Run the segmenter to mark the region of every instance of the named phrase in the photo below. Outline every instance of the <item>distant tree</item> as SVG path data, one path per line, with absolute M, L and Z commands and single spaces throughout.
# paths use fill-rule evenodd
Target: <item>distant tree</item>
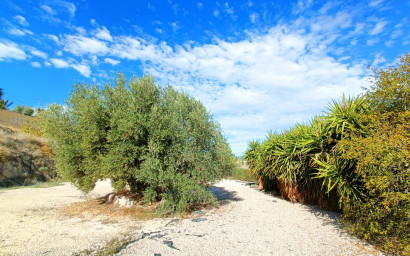
M 32 116 L 34 113 L 34 109 L 29 106 L 19 105 L 17 105 L 13 110 L 13 112 L 15 112 L 29 116 Z
M 29 106 L 26 106 L 23 111 L 23 114 L 28 116 L 32 116 L 34 113 L 34 109 Z
M 14 107 L 13 112 L 17 112 L 18 113 L 23 114 L 24 108 L 25 108 L 24 105 L 16 105 L 18 106 Z
M 4 109 L 6 110 L 14 103 L 7 101 L 9 100 L 4 100 L 3 97 L 4 93 L 4 89 L 2 88 L 0 88 L 0 109 Z

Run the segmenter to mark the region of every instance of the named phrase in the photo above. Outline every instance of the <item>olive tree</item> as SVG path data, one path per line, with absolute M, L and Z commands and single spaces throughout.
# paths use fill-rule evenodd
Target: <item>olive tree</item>
M 215 197 L 206 189 L 206 185 L 230 172 L 235 164 L 232 160 L 232 154 L 223 136 L 219 125 L 215 122 L 202 103 L 186 94 L 178 91 L 169 86 L 164 88 L 157 86 L 152 77 L 133 78 L 128 83 L 123 75 L 119 74 L 112 85 L 109 81 L 102 89 L 96 85 L 80 84 L 75 85 L 65 106 L 53 104 L 40 115 L 40 125 L 45 134 L 51 139 L 57 169 L 62 176 L 85 191 L 91 190 L 98 179 L 111 179 L 114 189 L 119 190 L 129 187 L 132 193 L 139 195 L 147 202 L 162 200 L 162 211 L 183 211 L 195 208 L 199 205 L 215 202 Z

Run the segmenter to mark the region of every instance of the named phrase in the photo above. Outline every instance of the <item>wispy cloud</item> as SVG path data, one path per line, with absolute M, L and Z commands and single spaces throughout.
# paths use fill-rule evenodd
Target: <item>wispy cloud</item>
M 57 68 L 68 68 L 70 66 L 68 62 L 64 60 L 60 59 L 52 58 L 50 58 L 50 62 Z
M 75 35 L 62 35 L 55 40 L 64 51 L 73 55 L 76 60 L 53 58 L 48 60 L 57 68 L 73 68 L 88 78 L 92 72 L 91 67 L 100 65 L 96 58 L 103 58 L 103 62 L 114 66 L 119 64 L 122 59 L 136 60 L 142 63 L 144 72 L 152 74 L 163 85 L 170 84 L 189 93 L 204 103 L 222 125 L 235 153 L 241 154 L 246 146 L 246 141 L 265 133 L 273 127 L 283 129 L 296 122 L 301 122 L 309 119 L 313 113 L 319 114 L 325 107 L 330 98 L 339 98 L 343 94 L 358 94 L 367 83 L 365 79 L 366 71 L 366 64 L 343 64 L 350 56 L 345 56 L 346 49 L 341 47 L 335 49 L 330 47 L 341 31 L 347 29 L 352 33 L 361 34 L 365 25 L 352 26 L 352 16 L 345 12 L 339 12 L 333 17 L 322 15 L 308 20 L 297 20 L 294 24 L 274 26 L 268 33 L 248 33 L 248 38 L 241 41 L 231 42 L 216 38 L 214 43 L 200 45 L 194 42 L 171 46 L 164 42 L 151 41 L 139 37 L 124 35 L 111 35 L 105 27 Z M 337 55 L 337 59 L 331 57 L 330 53 Z
M 1 42 L 0 40 L 0 61 L 1 61 L 9 59 L 13 59 L 22 60 L 26 59 L 26 54 L 23 50 L 18 47 L 18 45 L 12 42 Z
M 61 39 L 62 43 L 64 47 L 64 50 L 78 56 L 80 55 L 87 54 L 105 55 L 109 50 L 107 46 L 106 42 L 100 40 L 96 38 L 89 37 L 81 35 L 67 35 Z
M 112 41 L 112 35 L 111 37 L 110 32 L 107 28 L 103 26 L 103 27 L 96 30 L 96 36 L 99 40 L 100 39 L 108 41 Z
M 23 26 L 29 26 L 29 24 L 24 17 L 20 15 L 17 15 L 13 17 L 16 22 L 17 20 L 17 23 Z
M 313 0 L 298 0 L 296 4 L 293 5 L 292 11 L 294 14 L 298 14 L 305 11 L 306 9 L 310 8 L 313 2 Z
M 41 67 L 41 64 L 38 62 L 31 62 L 30 65 L 34 67 L 39 68 Z
M 47 59 L 47 54 L 44 52 L 40 51 L 36 49 L 32 49 L 31 51 L 30 49 L 30 53 L 35 56 L 38 57 L 45 59 Z
M 84 64 L 72 64 L 69 66 L 76 70 L 82 75 L 86 77 L 89 77 L 91 73 L 91 70 L 89 66 Z
M 257 20 L 259 16 L 259 14 L 255 13 L 251 13 L 250 15 L 250 19 L 252 23 L 255 23 Z
M 89 65 L 81 63 L 80 64 L 76 63 L 72 60 L 67 60 L 54 58 L 50 58 L 49 60 L 55 68 L 71 68 L 77 71 L 82 75 L 86 77 L 89 77 L 91 73 L 91 69 Z
M 20 29 L 16 27 L 12 26 L 8 29 L 8 33 L 14 36 L 24 36 L 28 34 L 31 35 L 33 35 L 33 32 L 27 29 Z
M 377 22 L 373 29 L 370 31 L 370 35 L 376 35 L 382 32 L 384 28 L 387 23 L 384 21 L 381 21 Z
M 75 4 L 71 2 L 62 0 L 49 0 L 47 1 L 46 1 L 42 4 L 40 4 L 40 9 L 37 10 L 41 13 L 40 14 L 42 19 L 45 20 L 49 21 L 51 23 L 60 23 L 61 21 L 61 15 L 66 14 L 64 15 L 68 15 L 68 18 L 71 19 L 75 16 L 76 10 L 77 9 Z
M 382 2 L 383 4 L 384 0 L 372 0 L 374 1 L 370 1 L 369 5 L 370 7 L 374 7 L 379 6 Z
M 113 66 L 117 65 L 121 62 L 120 61 L 109 58 L 105 58 L 104 61 L 104 62 L 112 65 Z

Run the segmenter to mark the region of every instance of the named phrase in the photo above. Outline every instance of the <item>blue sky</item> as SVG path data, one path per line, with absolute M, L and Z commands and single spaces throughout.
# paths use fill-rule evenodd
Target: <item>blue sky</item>
M 338 99 L 343 95 L 356 95 L 369 85 L 369 65 L 383 67 L 390 65 L 410 49 L 410 25 L 408 13 L 410 2 L 404 0 L 324 1 L 303 0 L 251 1 L 178 1 L 174 0 L 142 1 L 121 0 L 115 1 L 68 1 L 60 0 L 20 1 L 2 0 L 0 4 L 0 87 L 5 90 L 5 98 L 15 102 L 11 109 L 18 104 L 44 107 L 53 102 L 64 104 L 74 83 L 81 82 L 103 84 L 120 70 L 129 78 L 135 75 L 140 77 L 145 73 L 153 74 L 159 84 L 174 86 L 201 100 L 221 125 L 234 153 L 241 156 L 251 139 L 263 139 L 269 130 L 280 131 L 288 128 L 297 122 L 307 121 L 314 115 L 322 113 L 331 99 Z

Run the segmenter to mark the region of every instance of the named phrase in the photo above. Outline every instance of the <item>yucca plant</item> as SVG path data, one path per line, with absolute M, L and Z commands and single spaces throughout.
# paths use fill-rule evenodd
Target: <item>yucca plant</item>
M 322 182 L 322 188 L 326 193 L 330 193 L 331 191 L 335 189 L 339 198 L 339 207 L 344 207 L 342 206 L 348 204 L 352 201 L 362 201 L 364 197 L 364 188 L 360 180 L 360 176 L 355 173 L 355 161 L 349 160 L 344 159 L 337 154 L 335 150 L 330 154 L 326 154 L 324 159 L 320 160 L 317 158 L 312 158 L 317 166 L 317 171 L 314 178 L 319 178 Z
M 368 105 L 364 96 L 352 97 L 347 97 L 346 98 L 344 94 L 340 102 L 333 100 L 331 104 L 330 104 L 326 113 L 326 118 L 328 122 L 328 131 L 331 138 L 339 140 L 345 136 L 349 136 L 351 132 L 366 134 L 366 125 L 361 117 L 361 115 L 368 113 Z

